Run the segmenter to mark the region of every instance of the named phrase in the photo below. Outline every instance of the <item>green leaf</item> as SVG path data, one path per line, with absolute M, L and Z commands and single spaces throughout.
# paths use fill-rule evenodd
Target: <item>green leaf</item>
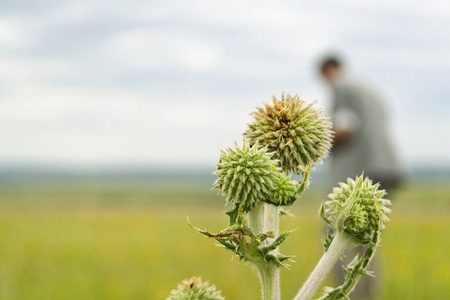
M 226 213 L 229 217 L 229 226 L 231 226 L 237 224 L 239 213 L 239 206 L 241 206 L 237 203 L 236 202 L 234 208 L 226 212 Z

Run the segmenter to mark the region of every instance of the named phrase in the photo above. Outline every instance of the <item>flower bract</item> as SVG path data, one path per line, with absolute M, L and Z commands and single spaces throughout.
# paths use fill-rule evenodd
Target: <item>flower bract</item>
M 267 147 L 269 152 L 275 152 L 275 158 L 279 159 L 280 165 L 285 172 L 293 172 L 297 174 L 303 173 L 308 166 L 321 161 L 322 158 L 326 157 L 330 149 L 333 135 L 331 128 L 331 124 L 322 116 L 322 112 L 314 107 L 313 104 L 308 104 L 296 95 L 292 96 L 288 93 L 283 92 L 280 100 L 274 96 L 272 103 L 265 103 L 263 107 L 258 107 L 256 111 L 252 113 L 254 118 L 244 135 L 252 144 L 258 142 L 259 144 Z
M 226 151 L 223 150 L 215 173 L 218 177 L 214 184 L 214 188 L 219 188 L 219 192 L 227 197 L 227 200 L 238 203 L 242 206 L 244 211 L 248 211 L 259 201 L 266 201 L 271 196 L 278 173 L 277 160 L 272 159 L 273 154 L 267 152 L 267 149 L 256 144 L 252 146 L 245 140 L 241 148 L 237 144 L 235 149 L 228 148 Z
M 363 179 L 363 174 L 355 180 L 349 178 L 346 183 L 340 183 L 339 187 L 335 187 L 329 196 L 330 200 L 325 203 L 324 216 L 334 229 L 352 235 L 357 242 L 361 243 L 365 243 L 369 242 L 379 223 L 381 229 L 383 229 L 388 219 L 390 200 L 383 198 L 386 194 L 385 190 L 379 189 L 379 184 L 373 184 L 371 180 L 367 178 Z
M 269 200 L 272 203 L 276 205 L 283 205 L 287 206 L 291 205 L 296 201 L 299 196 L 297 192 L 298 184 L 295 180 L 290 180 L 290 176 L 286 176 L 282 173 L 278 173 L 278 179 L 275 183 L 274 189 L 272 195 Z

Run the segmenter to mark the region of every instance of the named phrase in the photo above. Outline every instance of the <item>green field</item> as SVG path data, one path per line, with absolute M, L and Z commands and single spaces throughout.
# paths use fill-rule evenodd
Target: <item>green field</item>
M 178 282 L 193 275 L 201 275 L 222 290 L 227 299 L 244 300 L 259 298 L 259 285 L 256 275 L 250 266 L 232 257 L 231 252 L 219 248 L 210 240 L 191 229 L 187 224 L 186 216 L 195 226 L 213 231 L 223 229 L 227 223 L 223 198 L 218 197 L 205 184 L 137 183 L 93 182 L 50 184 L 10 184 L 1 186 L 0 197 L 0 300 L 69 299 L 164 299 Z M 408 184 L 391 196 L 394 201 L 392 219 L 383 235 L 382 246 L 377 253 L 382 263 L 379 275 L 381 281 L 379 299 L 450 299 L 450 189 L 449 185 Z M 286 216 L 281 222 L 282 230 L 296 229 L 281 248 L 282 253 L 296 255 L 289 269 L 281 270 L 283 299 L 291 299 L 321 256 L 321 241 L 322 223 L 316 213 L 323 197 L 322 192 L 311 190 L 291 210 L 295 217 Z

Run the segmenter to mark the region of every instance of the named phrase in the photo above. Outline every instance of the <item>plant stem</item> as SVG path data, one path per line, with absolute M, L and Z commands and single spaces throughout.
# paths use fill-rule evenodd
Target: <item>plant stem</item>
M 249 226 L 253 233 L 257 234 L 270 231 L 274 231 L 274 238 L 269 238 L 263 242 L 268 245 L 274 241 L 278 237 L 279 213 L 279 207 L 265 203 L 258 203 L 248 214 Z M 280 281 L 279 268 L 271 263 L 267 263 L 262 258 L 254 262 L 258 272 L 262 287 L 262 300 L 280 300 Z M 277 254 L 278 249 L 273 251 Z
M 270 264 L 264 263 L 266 264 L 257 264 L 256 266 L 262 287 L 262 300 L 280 300 L 279 277 L 279 270 L 277 266 Z
M 294 299 L 295 300 L 309 300 L 312 298 L 324 279 L 340 257 L 342 256 L 345 251 L 352 248 L 357 245 L 353 241 L 351 236 L 344 233 L 337 232 L 335 236 L 327 251 L 324 254 L 315 268 Z

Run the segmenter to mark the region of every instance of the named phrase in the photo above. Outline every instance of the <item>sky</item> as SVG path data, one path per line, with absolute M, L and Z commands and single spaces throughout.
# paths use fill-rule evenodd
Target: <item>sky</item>
M 79 0 L 55 1 L 3 0 L 0 6 L 0 151 L 0 165 L 23 164 L 50 164 L 83 168 L 93 168 L 118 165 L 142 165 L 203 166 L 215 164 L 220 154 L 218 147 L 226 148 L 241 140 L 252 111 L 274 95 L 280 96 L 282 91 L 288 91 L 309 102 L 318 99 L 317 106 L 327 110 L 330 96 L 316 69 L 319 58 L 325 53 L 336 51 L 345 58 L 350 72 L 379 88 L 390 108 L 392 138 L 406 166 L 416 165 L 450 167 L 449 77 L 450 65 L 450 5 L 447 0 L 437 1 L 341 1 L 107 1 Z

